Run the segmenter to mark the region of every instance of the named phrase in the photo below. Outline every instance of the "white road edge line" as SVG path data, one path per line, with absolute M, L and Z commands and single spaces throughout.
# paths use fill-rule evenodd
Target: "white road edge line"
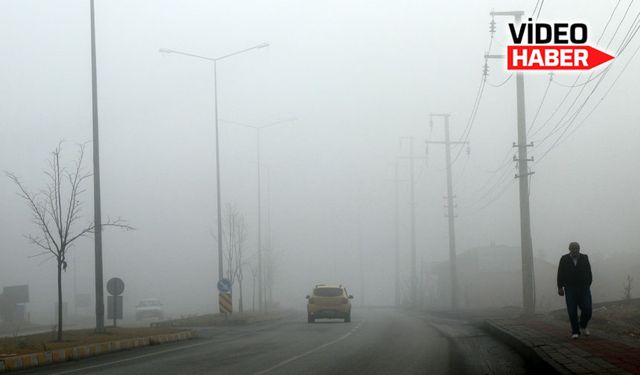
M 143 358 L 154 356 L 161 354 L 167 353 L 200 346 L 210 344 L 212 340 L 205 341 L 185 346 L 175 347 L 173 348 L 155 352 L 137 356 L 124 359 L 91 366 L 60 372 L 54 373 L 51 375 L 59 375 L 68 374 L 109 366 L 116 364 L 127 362 Z
M 341 341 L 347 338 L 357 331 L 364 321 L 361 321 L 358 325 L 348 332 L 342 336 L 341 336 L 336 339 L 321 345 L 315 348 L 301 354 L 294 356 L 282 361 L 271 367 L 253 374 L 255 375 L 262 375 L 274 370 L 294 361 L 313 353 L 326 347 L 332 345 Z

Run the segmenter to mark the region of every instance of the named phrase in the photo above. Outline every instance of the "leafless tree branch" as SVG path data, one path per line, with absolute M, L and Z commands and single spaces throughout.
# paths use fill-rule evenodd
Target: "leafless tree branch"
M 61 273 L 67 269 L 67 252 L 78 238 L 94 233 L 96 229 L 93 223 L 78 228 L 81 217 L 82 201 L 81 196 L 86 190 L 81 186 L 92 175 L 83 171 L 82 167 L 84 158 L 85 144 L 78 144 L 78 154 L 72 169 L 65 168 L 62 164 L 62 140 L 51 153 L 47 168 L 44 172 L 47 181 L 44 188 L 35 193 L 30 192 L 23 183 L 14 173 L 4 172 L 7 176 L 18 188 L 17 195 L 25 201 L 31 212 L 31 219 L 40 234 L 30 234 L 25 236 L 31 243 L 41 251 L 28 258 L 51 255 L 40 264 L 56 258 L 58 271 L 58 301 L 60 307 L 62 302 L 62 294 Z M 101 227 L 115 227 L 125 230 L 135 230 L 122 219 L 118 218 L 114 220 L 108 219 Z M 62 340 L 62 318 L 59 310 L 58 335 L 58 340 Z

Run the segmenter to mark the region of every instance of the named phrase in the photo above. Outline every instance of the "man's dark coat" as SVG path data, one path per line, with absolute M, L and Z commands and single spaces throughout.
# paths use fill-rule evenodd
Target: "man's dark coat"
M 592 275 L 590 263 L 587 255 L 579 253 L 577 264 L 574 265 L 573 260 L 570 254 L 566 254 L 561 257 L 558 269 L 557 280 L 557 284 L 559 289 L 563 287 L 590 287 L 592 280 Z

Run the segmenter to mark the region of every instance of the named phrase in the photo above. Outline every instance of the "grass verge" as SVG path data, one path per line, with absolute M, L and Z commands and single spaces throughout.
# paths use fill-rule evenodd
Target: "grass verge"
M 93 329 L 85 329 L 64 331 L 63 335 L 64 341 L 59 342 L 55 340 L 55 332 L 50 332 L 21 336 L 0 338 L 0 357 L 6 357 L 37 352 L 43 352 L 74 347 L 78 346 L 143 337 L 175 333 L 180 332 L 181 330 L 165 327 L 115 328 L 106 328 L 106 332 L 101 334 L 95 333 Z

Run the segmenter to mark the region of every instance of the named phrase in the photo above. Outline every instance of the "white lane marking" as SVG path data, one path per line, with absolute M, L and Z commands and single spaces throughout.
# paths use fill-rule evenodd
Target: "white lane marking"
M 94 369 L 103 367 L 135 360 L 138 359 L 154 356 L 160 354 L 168 353 L 184 349 L 210 344 L 215 339 L 209 339 L 205 341 L 198 343 L 185 346 L 175 347 L 173 348 L 155 352 L 137 356 L 124 359 L 101 364 L 70 370 L 56 373 L 51 374 L 53 375 L 60 375 L 69 374 L 86 370 Z M 221 329 L 217 327 L 208 327 L 206 328 L 198 328 L 198 330 Z M 269 329 L 267 327 L 262 329 Z
M 265 374 L 269 372 L 301 358 L 320 350 L 328 346 L 332 345 L 341 341 L 347 338 L 357 331 L 364 321 L 361 321 L 358 325 L 348 332 L 342 336 L 341 336 L 336 339 L 321 345 L 315 348 L 301 354 L 294 356 L 282 361 L 271 367 L 253 374 L 255 375 L 260 375 Z
M 52 374 L 53 375 L 58 375 L 69 374 L 98 368 L 110 366 L 117 364 L 131 361 L 139 359 L 176 351 L 205 345 L 210 344 L 212 340 L 207 340 L 207 341 L 189 345 L 164 350 L 146 354 L 128 358 L 124 359 L 86 367 L 65 371 Z

